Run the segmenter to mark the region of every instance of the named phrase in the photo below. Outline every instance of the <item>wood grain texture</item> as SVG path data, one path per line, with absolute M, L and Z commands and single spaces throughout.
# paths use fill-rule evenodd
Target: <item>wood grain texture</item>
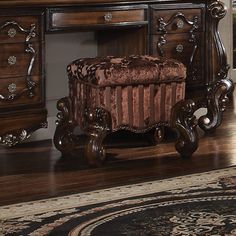
M 236 112 L 235 103 L 232 99 L 230 108 L 224 114 L 223 123 L 213 134 L 205 135 L 200 131 L 200 140 L 198 149 L 190 159 L 182 159 L 175 150 L 173 140 L 173 134 L 170 133 L 163 143 L 153 146 L 149 146 L 147 136 L 121 134 L 113 137 L 108 137 L 106 141 L 108 148 L 108 161 L 103 167 L 92 169 L 85 165 L 82 154 L 82 149 L 78 149 L 77 153 L 69 158 L 61 158 L 59 151 L 55 150 L 50 141 L 46 141 L 31 143 L 26 143 L 10 149 L 0 148 L 0 205 L 44 198 L 64 195 L 115 186 L 157 179 L 160 179 L 228 167 L 236 165 Z
M 82 12 L 78 10 L 79 11 L 67 12 L 56 12 L 52 13 L 52 27 L 77 27 L 83 25 L 91 26 L 92 25 L 99 25 L 122 24 L 134 22 L 135 23 L 146 20 L 145 19 L 145 13 L 143 9 L 139 10 L 124 10 L 116 11 L 112 10 L 110 11 L 108 10 L 100 11 Z M 108 16 L 108 13 L 111 18 L 106 20 L 106 16 Z M 88 16 L 89 13 L 89 18 Z

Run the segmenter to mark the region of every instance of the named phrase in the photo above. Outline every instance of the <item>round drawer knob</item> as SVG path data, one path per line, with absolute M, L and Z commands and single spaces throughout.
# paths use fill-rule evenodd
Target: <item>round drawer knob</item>
M 109 12 L 104 15 L 104 19 L 107 23 L 108 22 L 112 20 L 112 14 Z
M 14 38 L 17 32 L 15 28 L 10 28 L 7 33 L 10 38 Z
M 184 21 L 180 19 L 181 20 L 178 20 L 176 24 L 178 29 L 182 29 L 184 26 Z
M 8 63 L 9 65 L 13 65 L 16 64 L 16 60 L 17 61 L 15 56 L 10 56 L 8 59 Z
M 15 92 L 17 88 L 16 84 L 12 83 L 8 85 L 8 90 L 10 93 L 14 93 Z
M 176 47 L 176 52 L 181 53 L 183 52 L 184 48 L 182 44 L 178 44 Z

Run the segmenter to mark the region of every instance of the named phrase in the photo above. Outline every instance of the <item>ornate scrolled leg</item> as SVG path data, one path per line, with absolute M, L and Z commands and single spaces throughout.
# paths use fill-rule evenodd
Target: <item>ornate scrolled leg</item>
M 111 130 L 111 117 L 110 112 L 101 107 L 97 107 L 91 111 L 86 111 L 85 114 L 85 118 L 86 126 L 85 131 L 88 135 L 89 137 L 87 145 L 85 151 L 85 155 L 87 158 L 89 165 L 94 166 L 100 166 L 105 159 L 106 153 L 105 155 L 105 150 L 103 146 L 103 141 L 106 136 Z
M 227 57 L 224 46 L 222 42 L 218 28 L 219 22 L 227 14 L 227 9 L 224 3 L 218 0 L 212 0 L 208 2 L 207 11 L 207 38 L 208 42 L 206 45 L 206 50 L 208 53 L 207 57 L 208 63 L 206 78 L 207 81 L 206 86 L 206 100 L 202 102 L 206 108 L 207 106 L 207 114 L 199 118 L 199 126 L 205 131 L 213 131 L 221 124 L 222 120 L 222 115 L 228 101 L 228 95 L 232 93 L 233 89 L 233 82 L 228 78 L 228 74 L 229 66 L 227 63 Z
M 175 146 L 177 151 L 184 157 L 188 157 L 192 155 L 193 152 L 197 149 L 198 145 L 198 134 L 196 128 L 197 124 L 197 120 L 195 116 L 192 114 L 194 113 L 196 109 L 194 101 L 190 100 L 182 100 L 175 104 L 176 105 L 172 108 L 171 119 L 171 127 L 176 131 L 178 135 L 178 139 Z
M 76 137 L 73 133 L 75 126 L 76 128 L 76 124 L 73 120 L 72 109 L 71 103 L 72 105 L 71 99 L 68 97 L 64 97 L 57 102 L 57 108 L 59 111 L 57 115 L 58 119 L 56 122 L 57 127 L 54 136 L 54 144 L 56 148 L 60 151 L 61 151 L 62 155 L 66 155 L 71 153 L 74 149 L 76 144 Z
M 234 86 L 232 81 L 228 79 L 222 79 L 213 86 L 208 88 L 207 110 L 207 114 L 200 117 L 199 120 L 199 126 L 205 131 L 212 131 L 214 130 L 221 124 L 222 120 L 222 116 L 228 102 L 228 95 L 230 95 L 233 91 Z

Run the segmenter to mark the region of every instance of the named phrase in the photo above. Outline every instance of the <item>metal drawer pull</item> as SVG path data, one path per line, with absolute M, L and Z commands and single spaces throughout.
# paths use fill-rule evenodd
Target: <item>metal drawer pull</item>
M 13 65 L 16 64 L 16 57 L 14 56 L 10 56 L 8 59 L 8 63 L 9 65 Z
M 109 12 L 104 15 L 104 19 L 107 23 L 108 22 L 112 20 L 112 14 Z
M 184 49 L 184 48 L 182 44 L 178 44 L 176 47 L 176 51 L 179 53 L 182 53 Z
M 180 19 L 181 20 L 178 20 L 176 24 L 178 29 L 182 29 L 184 26 L 184 21 Z
M 14 38 L 17 32 L 15 28 L 10 28 L 8 31 L 8 35 L 10 38 Z
M 17 87 L 16 84 L 12 83 L 8 85 L 8 90 L 10 93 L 14 93 L 15 92 Z

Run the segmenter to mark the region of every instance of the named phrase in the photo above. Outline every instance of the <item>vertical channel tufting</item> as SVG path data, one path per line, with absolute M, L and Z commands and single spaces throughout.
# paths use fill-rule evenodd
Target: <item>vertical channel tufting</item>
M 162 122 L 165 121 L 165 106 L 166 90 L 166 84 L 161 84 L 160 87 L 161 92 L 160 97 L 160 112 L 159 110 L 160 114 L 160 119 Z
M 154 98 L 154 84 L 150 84 L 149 89 L 149 113 L 150 124 L 152 124 L 154 121 L 155 113 Z
M 160 120 L 161 103 L 161 89 L 160 85 L 155 84 L 154 87 L 154 108 L 155 110 L 154 115 L 155 121 L 159 122 Z
M 176 82 L 172 82 L 171 84 L 172 92 L 172 98 L 171 107 L 173 107 L 175 105 L 176 101 L 176 86 L 177 86 Z
M 105 106 L 108 111 L 111 111 L 111 87 L 107 86 L 105 89 Z
M 139 127 L 143 127 L 144 125 L 144 106 L 143 108 L 144 104 L 144 87 L 143 85 L 139 85 L 138 87 L 139 99 Z
M 171 83 L 167 83 L 166 85 L 165 94 L 165 120 L 163 121 L 169 121 L 170 119 L 170 115 L 172 104 L 171 105 L 172 101 L 172 88 Z
M 116 105 L 117 109 L 117 125 L 123 124 L 122 123 L 122 90 L 121 86 L 117 86 L 116 89 L 116 99 L 117 107 Z
M 77 74 L 77 82 L 69 84 L 69 95 L 73 102 L 72 109 L 75 119 L 79 121 L 83 119 L 82 112 L 85 108 L 92 109 L 95 107 L 100 107 L 104 108 L 110 112 L 112 121 L 112 128 L 117 129 L 130 127 L 132 129 L 137 129 L 141 130 L 151 126 L 160 122 L 169 122 L 171 109 L 175 103 L 184 98 L 185 91 L 185 82 L 180 78 L 178 82 L 175 72 L 170 63 L 170 67 L 167 74 L 159 71 L 150 71 L 150 66 L 142 67 L 142 73 L 132 74 L 134 68 L 124 67 L 122 71 L 114 69 L 116 73 L 107 75 L 107 79 L 97 79 L 97 77 L 90 81 L 87 78 L 83 73 L 80 77 Z M 101 67 L 96 67 L 95 72 L 104 75 L 103 66 Z M 139 71 L 139 64 L 136 63 L 137 58 L 134 59 Z M 154 82 L 153 78 L 154 74 L 156 79 Z M 117 60 L 118 64 L 123 62 Z M 108 70 L 110 65 L 108 61 Z M 84 70 L 87 70 L 85 66 Z
M 133 126 L 133 90 L 132 86 L 128 86 L 128 109 L 129 125 L 132 126 Z

